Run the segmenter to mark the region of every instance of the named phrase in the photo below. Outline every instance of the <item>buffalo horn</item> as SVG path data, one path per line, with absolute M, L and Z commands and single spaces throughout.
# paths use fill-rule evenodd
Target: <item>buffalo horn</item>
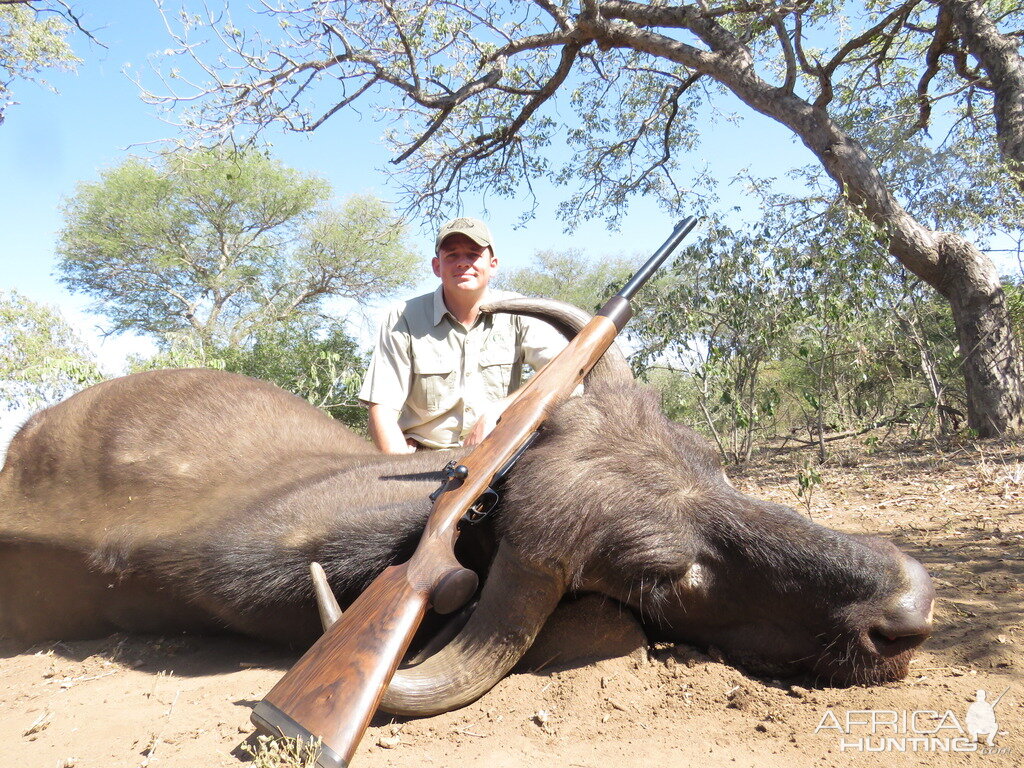
M 317 603 L 322 624 L 325 631 L 331 627 L 342 615 L 342 611 L 329 584 L 324 570 L 320 563 L 313 561 L 309 566 Z
M 422 716 L 442 713 L 471 703 L 492 688 L 524 655 L 564 593 L 565 580 L 558 572 L 524 561 L 509 543 L 501 542 L 475 610 L 461 631 L 440 650 L 417 665 L 397 671 L 380 705 L 383 710 L 397 715 Z
M 494 314 L 500 312 L 533 316 L 549 323 L 570 341 L 590 321 L 591 315 L 572 304 L 551 299 L 512 297 L 490 302 L 481 307 L 481 312 Z M 600 382 L 616 383 L 633 380 L 632 370 L 618 346 L 613 343 L 587 377 L 586 383 L 591 385 Z

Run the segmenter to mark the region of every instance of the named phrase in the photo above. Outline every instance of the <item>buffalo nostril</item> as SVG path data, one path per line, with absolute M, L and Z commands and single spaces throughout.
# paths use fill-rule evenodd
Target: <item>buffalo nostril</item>
M 917 647 L 932 633 L 932 615 L 930 603 L 927 610 L 918 610 L 902 608 L 888 612 L 886 616 L 872 626 L 868 633 L 870 640 L 879 653 L 886 656 L 892 656 Z
M 879 652 L 888 655 L 915 647 L 925 640 L 931 633 L 932 629 L 935 593 L 931 580 L 926 570 L 919 562 L 903 554 L 902 566 L 905 588 L 894 604 L 890 605 L 874 623 L 868 633 Z

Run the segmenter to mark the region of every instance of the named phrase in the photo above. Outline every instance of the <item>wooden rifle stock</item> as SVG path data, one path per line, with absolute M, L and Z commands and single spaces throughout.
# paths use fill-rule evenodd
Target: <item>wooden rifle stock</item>
M 568 397 L 602 356 L 631 315 L 629 300 L 696 224 L 695 218 L 686 218 L 637 274 L 610 300 L 565 349 L 527 382 L 504 412 L 493 431 L 457 467 L 436 499 L 416 551 L 408 562 L 387 568 L 284 676 L 254 709 L 251 719 L 258 729 L 271 735 L 293 737 L 307 745 L 321 742 L 317 765 L 323 768 L 346 767 L 428 608 L 447 614 L 465 604 L 474 594 L 478 581 L 475 573 L 462 567 L 453 555 L 460 520 L 489 488 L 494 476 L 524 446 L 555 405 Z

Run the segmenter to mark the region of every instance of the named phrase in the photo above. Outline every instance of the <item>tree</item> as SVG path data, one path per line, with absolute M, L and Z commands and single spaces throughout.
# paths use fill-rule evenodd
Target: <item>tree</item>
M 778 388 L 763 381 L 765 369 L 780 356 L 781 345 L 802 317 L 796 292 L 779 277 L 781 254 L 774 254 L 763 235 L 734 232 L 723 226 L 716 226 L 697 243 L 682 250 L 672 265 L 672 277 L 650 287 L 632 324 L 632 336 L 638 345 L 633 365 L 643 372 L 655 364 L 687 372 L 693 379 L 692 393 L 682 393 L 670 379 L 670 396 L 693 406 L 689 419 L 699 414 L 725 460 L 738 463 L 749 459 L 757 436 L 766 430 L 781 396 Z M 669 412 L 677 411 L 674 403 L 668 402 Z
M 102 380 L 95 358 L 84 343 L 56 309 L 29 299 L 15 292 L 0 292 L 0 397 L 8 409 L 35 407 L 52 404 L 85 387 Z
M 341 322 L 323 322 L 302 318 L 260 329 L 246 345 L 212 349 L 198 345 L 193 334 L 186 333 L 163 339 L 162 350 L 150 357 L 137 357 L 130 360 L 130 372 L 168 368 L 201 367 L 228 371 L 270 381 L 295 394 L 353 428 L 365 433 L 367 412 L 357 398 L 368 361 Z
M 4 121 L 6 109 L 13 104 L 11 88 L 15 81 L 24 80 L 46 85 L 39 75 L 46 69 L 73 69 L 80 60 L 73 53 L 68 37 L 75 29 L 98 43 L 90 32 L 84 28 L 76 12 L 70 4 L 61 0 L 0 0 L 0 125 Z
M 603 213 L 614 220 L 631 195 L 654 195 L 675 211 L 694 198 L 681 176 L 680 153 L 695 144 L 700 104 L 724 94 L 789 128 L 814 155 L 842 202 L 869 223 L 892 257 L 949 301 L 958 335 L 972 427 L 985 437 L 1024 427 L 1024 362 L 1009 323 L 1005 298 L 995 267 L 966 234 L 931 228 L 910 213 L 858 136 L 865 125 L 856 112 L 860 97 L 895 87 L 905 108 L 908 88 L 916 105 L 931 107 L 929 71 L 946 55 L 962 64 L 963 56 L 947 49 L 936 17 L 945 11 L 923 0 L 882 3 L 871 0 L 853 15 L 839 2 L 706 2 L 684 5 L 613 0 L 585 0 L 569 6 L 542 0 L 516 5 L 400 0 L 371 4 L 347 0 L 309 4 L 287 0 L 273 9 L 288 38 L 276 45 L 227 21 L 217 30 L 228 49 L 221 65 L 204 64 L 191 33 L 215 21 L 186 15 L 181 50 L 196 57 L 212 80 L 202 93 L 171 95 L 170 104 L 198 97 L 199 111 L 188 119 L 219 132 L 227 126 L 257 132 L 276 122 L 298 130 L 313 130 L 340 110 L 393 89 L 402 99 L 392 110 L 400 125 L 391 135 L 412 202 L 428 209 L 446 207 L 470 187 L 515 194 L 539 177 L 578 188 L 561 208 L 568 222 Z M 918 109 L 881 114 L 891 137 L 902 137 L 922 128 Z M 322 80 L 336 88 L 329 108 L 313 112 L 311 93 Z M 549 104 L 560 92 L 566 96 L 558 111 Z M 923 45 L 915 34 L 941 43 Z M 905 64 L 908 53 L 920 66 Z M 850 28 L 841 40 L 835 31 Z
M 340 323 L 313 327 L 307 323 L 291 323 L 261 332 L 251 347 L 242 349 L 235 348 L 224 352 L 226 370 L 269 380 L 302 397 L 312 404 L 350 426 L 365 433 L 368 411 L 357 399 L 368 360 L 360 351 L 358 345 Z
M 530 296 L 558 299 L 595 313 L 608 299 L 610 286 L 624 283 L 638 266 L 636 258 L 610 257 L 598 260 L 590 260 L 579 250 L 571 249 L 564 251 L 545 250 L 534 253 L 534 265 L 507 272 L 499 272 L 493 283 L 497 288 L 514 291 Z
M 415 258 L 406 245 L 403 223 L 380 201 L 367 196 L 352 196 L 337 210 L 326 205 L 332 191 L 324 180 L 287 168 L 261 154 L 205 151 L 171 153 L 158 168 L 135 158 L 103 173 L 99 182 L 81 184 L 65 206 L 65 222 L 58 247 L 61 282 L 96 299 L 95 309 L 112 319 L 114 332 L 130 330 L 151 334 L 166 342 L 181 336 L 214 355 L 227 348 L 246 347 L 281 324 L 301 324 L 326 320 L 325 299 L 341 297 L 367 303 L 412 283 Z
M 943 430 L 959 428 L 961 395 L 947 383 L 957 370 L 955 336 L 948 315 L 935 312 L 937 301 L 923 297 L 920 280 L 886 264 L 868 227 L 813 231 L 809 247 L 798 236 L 782 237 L 764 225 L 738 232 L 718 224 L 677 256 L 669 275 L 650 288 L 630 326 L 637 349 L 633 365 L 662 389 L 670 416 L 701 422 L 727 461 L 744 462 L 758 444 L 779 436 L 817 446 L 820 461 L 825 459 L 827 441 L 899 422 L 932 422 Z M 857 260 L 846 257 L 851 248 L 861 253 Z M 807 439 L 796 437 L 806 429 Z
M 966 80 L 977 83 L 991 94 L 996 133 L 1001 154 L 1020 188 L 1024 191 L 1024 60 L 1020 51 L 1022 33 L 1002 34 L 989 10 L 989 5 L 978 0 L 943 0 L 940 21 L 935 26 L 940 30 L 943 13 L 954 22 L 962 38 L 962 47 L 958 59 L 960 64 L 958 73 Z M 976 72 L 965 71 L 962 48 L 969 50 L 986 76 L 987 82 Z M 937 32 L 935 42 L 948 50 L 953 46 L 952 35 L 947 20 L 945 32 Z M 994 9 L 1005 20 L 1020 9 L 1006 3 L 993 3 Z

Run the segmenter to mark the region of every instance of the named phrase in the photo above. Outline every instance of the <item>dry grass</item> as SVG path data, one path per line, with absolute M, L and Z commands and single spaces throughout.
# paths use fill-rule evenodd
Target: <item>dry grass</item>
M 252 757 L 251 767 L 256 768 L 316 768 L 316 761 L 320 752 L 320 740 L 310 744 L 305 744 L 289 738 L 277 738 L 261 735 L 256 738 L 255 745 L 249 744 L 242 745 L 242 750 Z

